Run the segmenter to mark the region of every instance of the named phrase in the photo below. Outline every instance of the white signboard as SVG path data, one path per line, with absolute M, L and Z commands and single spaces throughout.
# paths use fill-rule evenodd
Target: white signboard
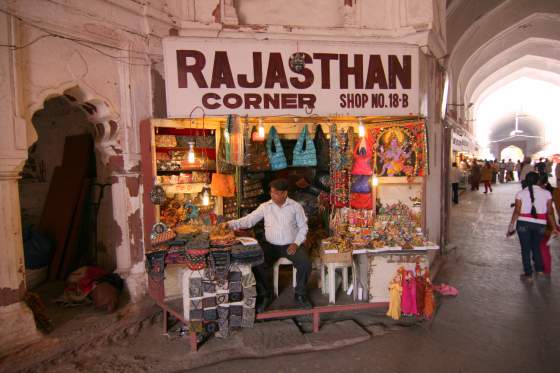
M 275 115 L 349 115 L 362 116 L 385 115 L 414 115 L 419 113 L 418 92 L 419 76 L 418 47 L 405 45 L 339 42 L 229 39 L 213 39 L 170 37 L 163 40 L 166 88 L 167 112 L 169 117 L 182 118 L 192 116 L 202 116 L 202 110 L 192 111 L 198 106 L 204 110 L 205 115 L 217 115 L 232 114 L 256 116 Z M 297 52 L 304 63 L 298 65 L 289 59 Z

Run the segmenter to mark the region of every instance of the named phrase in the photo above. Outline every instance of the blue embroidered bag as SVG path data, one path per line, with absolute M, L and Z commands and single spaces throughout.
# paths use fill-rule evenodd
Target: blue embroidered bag
M 287 168 L 287 162 L 285 157 L 280 139 L 274 126 L 272 126 L 269 131 L 269 132 L 266 144 L 267 152 L 270 163 L 270 167 L 272 171 L 280 170 Z
M 308 129 L 307 125 L 305 125 L 297 140 L 293 153 L 293 166 L 317 166 L 317 158 L 315 146 L 311 138 L 308 133 Z

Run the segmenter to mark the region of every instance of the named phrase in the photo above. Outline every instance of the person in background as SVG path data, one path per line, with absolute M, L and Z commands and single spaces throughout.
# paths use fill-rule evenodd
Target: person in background
M 551 159 L 545 158 L 545 172 L 548 176 L 552 176 L 552 165 L 553 163 Z
M 493 170 L 492 177 L 492 184 L 496 184 L 497 182 L 497 177 L 499 169 L 498 163 L 497 160 L 494 160 L 490 162 Z
M 459 184 L 461 180 L 462 176 L 462 174 L 461 170 L 457 167 L 457 163 L 453 161 L 452 166 L 450 172 L 450 181 L 452 188 L 452 200 L 454 204 L 458 204 L 459 200 Z
M 481 175 L 480 173 L 481 171 L 480 167 L 477 162 L 474 158 L 472 163 L 471 170 L 471 179 L 470 177 L 471 185 L 471 191 L 479 190 L 480 179 Z
M 491 193 L 492 191 L 491 182 L 494 169 L 493 168 L 489 161 L 486 161 L 484 166 L 481 170 L 481 180 L 484 184 L 485 192 L 484 190 L 485 195 L 488 191 L 489 189 Z
M 537 163 L 535 167 L 540 176 L 546 173 L 546 159 L 544 158 L 540 158 L 538 163 Z
M 529 173 L 534 171 L 534 169 L 532 165 L 531 164 L 531 158 L 529 157 L 525 157 L 522 166 L 520 175 L 520 179 L 522 184 L 522 188 L 525 188 L 525 181 L 526 177 Z
M 506 166 L 505 161 L 506 160 L 502 159 L 498 167 L 499 170 L 498 177 L 500 183 L 504 183 L 505 178 L 504 175 L 506 171 Z
M 522 180 L 521 177 L 522 164 L 520 160 L 518 159 L 516 164 L 515 166 L 515 170 L 517 175 L 518 181 L 520 181 Z
M 511 157 L 506 164 L 506 183 L 512 181 L 514 181 L 514 177 L 513 173 L 515 166 L 511 159 Z
M 547 223 L 554 227 L 555 225 L 552 207 L 552 196 L 550 192 L 538 186 L 539 177 L 537 173 L 530 171 L 525 179 L 526 188 L 518 192 L 515 197 L 515 206 L 508 229 L 507 236 L 512 236 L 516 231 L 520 239 L 523 268 L 524 272 L 520 275 L 520 279 L 532 281 L 533 267 L 531 263 L 531 255 L 534 263 L 534 271 L 538 274 L 543 274 L 543 264 L 540 249 L 540 244 L 544 235 Z M 552 234 L 559 234 L 558 230 L 555 228 Z
M 554 208 L 552 212 L 553 216 L 552 222 L 556 225 L 551 226 L 549 221 L 546 227 L 545 233 L 541 241 L 540 246 L 540 251 L 543 262 L 543 271 L 546 275 L 551 273 L 551 258 L 550 249 L 548 245 L 548 241 L 553 231 L 557 231 L 560 229 L 556 223 L 556 219 L 554 215 Z M 552 187 L 548 180 L 548 174 L 540 174 L 538 186 L 544 189 L 549 191 L 552 195 L 552 199 L 553 205 L 557 211 L 560 211 L 560 189 Z
M 557 162 L 556 165 L 555 169 L 556 185 L 557 188 L 560 188 L 560 162 Z M 560 215 L 560 210 L 559 213 Z
M 246 216 L 226 223 L 231 229 L 235 230 L 251 228 L 259 222 L 264 219 L 266 241 L 262 243 L 265 259 L 265 263 L 254 268 L 259 298 L 256 307 L 256 313 L 263 312 L 273 302 L 268 281 L 268 274 L 269 270 L 279 258 L 285 257 L 293 262 L 294 267 L 297 271 L 295 293 L 295 299 L 299 306 L 305 308 L 313 308 L 307 296 L 307 284 L 311 269 L 311 262 L 307 253 L 301 245 L 305 241 L 308 230 L 307 219 L 303 207 L 297 202 L 288 197 L 288 188 L 289 184 L 286 179 L 278 179 L 270 182 L 270 190 L 271 200 L 263 203 L 255 210 Z

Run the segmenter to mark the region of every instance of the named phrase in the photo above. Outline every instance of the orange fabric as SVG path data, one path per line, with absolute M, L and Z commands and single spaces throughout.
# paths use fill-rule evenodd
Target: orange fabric
M 213 173 L 212 175 L 211 188 L 211 194 L 215 196 L 228 197 L 235 197 L 235 183 L 233 175 Z

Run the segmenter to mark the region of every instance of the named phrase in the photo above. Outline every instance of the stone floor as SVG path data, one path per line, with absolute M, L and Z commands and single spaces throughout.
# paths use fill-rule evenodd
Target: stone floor
M 266 371 L 282 372 L 303 371 L 338 372 L 495 372 L 560 372 L 560 321 L 557 316 L 560 310 L 560 277 L 555 272 L 559 271 L 559 252 L 553 253 L 553 275 L 549 278 L 539 279 L 530 285 L 520 281 L 519 276 L 522 270 L 519 245 L 517 237 L 506 238 L 505 234 L 511 215 L 510 204 L 516 191 L 520 188 L 518 183 L 495 186 L 493 193 L 486 195 L 481 192 L 467 192 L 462 195 L 459 205 L 453 207 L 451 224 L 452 228 L 451 237 L 456 249 L 447 257 L 447 264 L 439 274 L 436 282 L 446 282 L 458 288 L 461 294 L 455 298 L 444 298 L 433 321 L 395 332 L 390 328 L 375 326 L 371 328 L 372 338 L 365 342 L 326 353 L 318 352 L 261 359 L 232 361 L 196 370 L 200 372 L 243 372 Z
M 435 281 L 448 283 L 458 288 L 460 293 L 456 298 L 440 298 L 436 316 L 429 323 L 412 320 L 391 321 L 381 311 L 334 315 L 323 323 L 321 331 L 317 334 L 304 333 L 310 330 L 309 320 L 283 320 L 261 323 L 254 328 L 238 332 L 227 340 L 211 339 L 196 354 L 188 351 L 186 338 L 180 336 L 176 327 L 167 336 L 163 336 L 159 320 L 148 319 L 101 344 L 83 348 L 26 370 L 36 372 L 180 372 L 190 370 L 203 372 L 246 372 L 261 371 L 284 372 L 298 371 L 321 372 L 361 372 L 365 371 L 396 372 L 557 372 L 560 361 L 560 323 L 555 316 L 560 310 L 559 280 L 555 273 L 558 269 L 559 253 L 553 253 L 553 275 L 528 284 L 520 281 L 521 263 L 517 237 L 505 238 L 505 231 L 511 215 L 510 203 L 520 184 L 497 185 L 492 194 L 466 192 L 462 194 L 460 204 L 452 209 L 451 233 L 454 249 L 446 257 L 446 263 Z

